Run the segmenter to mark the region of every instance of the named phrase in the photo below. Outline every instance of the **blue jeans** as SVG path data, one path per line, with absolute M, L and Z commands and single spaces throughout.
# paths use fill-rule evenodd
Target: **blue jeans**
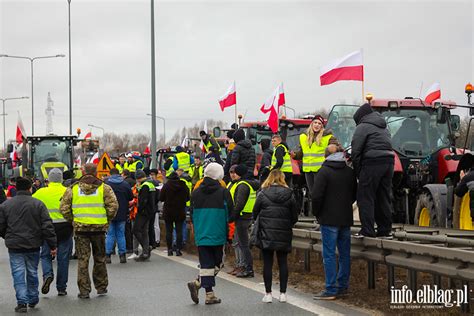
M 67 286 L 68 278 L 69 261 L 72 251 L 72 245 L 73 247 L 72 236 L 71 237 L 58 243 L 57 250 L 57 273 L 56 286 L 57 290 L 66 290 Z M 43 280 L 50 276 L 54 277 L 53 267 L 52 262 L 52 258 L 50 252 L 50 247 L 45 241 L 41 250 L 41 262 L 43 273 Z
M 17 304 L 36 304 L 39 302 L 38 279 L 38 267 L 40 256 L 39 251 L 18 253 L 9 252 L 10 264 L 13 281 L 16 294 Z
M 113 253 L 114 247 L 114 243 L 116 242 L 118 246 L 118 251 L 120 255 L 126 254 L 126 250 L 125 229 L 125 221 L 112 221 L 109 226 L 109 228 L 106 237 L 106 254 L 109 255 Z
M 323 253 L 322 251 L 325 274 L 326 286 L 326 292 L 331 295 L 336 295 L 339 291 L 348 289 L 350 274 L 350 250 L 351 240 L 350 227 L 341 227 L 321 225 L 321 230 L 323 246 Z M 339 253 L 339 258 L 338 263 L 339 267 L 339 271 L 337 271 L 336 253 L 336 245 Z
M 183 221 L 182 234 L 182 246 L 186 243 L 187 239 L 187 222 L 185 221 Z M 174 228 L 173 231 L 173 248 L 176 248 L 176 228 Z

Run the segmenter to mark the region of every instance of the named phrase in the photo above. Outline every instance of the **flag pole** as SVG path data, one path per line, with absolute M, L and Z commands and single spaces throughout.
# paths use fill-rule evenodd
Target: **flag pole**
M 362 91 L 362 104 L 364 104 L 365 97 L 364 84 L 364 80 L 361 81 L 362 85 L 361 83 Z

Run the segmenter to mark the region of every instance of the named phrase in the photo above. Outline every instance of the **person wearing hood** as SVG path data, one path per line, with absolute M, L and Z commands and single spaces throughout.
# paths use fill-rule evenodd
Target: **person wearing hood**
M 250 179 L 246 176 L 248 173 L 245 165 L 231 166 L 230 174 L 232 181 L 228 186 L 230 192 L 234 202 L 234 210 L 238 215 L 235 221 L 235 229 L 236 241 L 241 260 L 242 268 L 236 275 L 236 276 L 241 278 L 254 277 L 253 264 L 253 260 L 249 245 L 249 229 L 251 225 L 252 213 L 256 198 L 256 192 L 260 186 L 258 181 Z
M 160 194 L 160 201 L 164 202 L 163 207 L 163 218 L 165 222 L 166 232 L 166 239 L 168 252 L 168 256 L 173 256 L 173 229 L 176 228 L 176 255 L 181 256 L 182 255 L 181 251 L 183 242 L 183 222 L 185 222 L 186 216 L 186 204 L 190 197 L 190 192 L 188 187 L 185 182 L 181 180 L 176 172 L 172 172 L 168 177 L 168 181 L 164 184 Z
M 199 302 L 198 290 L 202 287 L 206 290 L 206 304 L 216 304 L 221 303 L 221 299 L 216 297 L 213 288 L 215 285 L 215 277 L 222 267 L 223 252 L 223 248 L 227 241 L 228 233 L 228 222 L 233 222 L 236 216 L 234 211 L 232 197 L 230 193 L 220 182 L 223 178 L 224 174 L 223 167 L 217 163 L 209 163 L 204 170 L 204 177 L 203 181 L 198 188 L 193 191 L 191 201 L 191 217 L 194 228 L 194 234 L 195 242 L 198 248 L 200 268 L 199 276 L 196 280 L 192 281 L 187 284 L 192 299 L 197 305 Z
M 267 178 L 270 171 L 272 157 L 273 155 L 273 151 L 270 147 L 271 143 L 271 139 L 265 138 L 260 141 L 260 147 L 262 151 L 262 156 L 260 164 L 259 173 L 260 184 L 261 183 L 263 183 L 266 179 Z
M 256 154 L 254 149 L 250 140 L 245 139 L 245 134 L 244 130 L 240 128 L 234 132 L 233 136 L 236 146 L 233 151 L 231 159 L 231 165 L 239 165 L 244 164 L 247 168 L 247 177 L 252 178 L 254 175 L 254 171 L 256 160 Z
M 118 169 L 112 168 L 110 171 L 110 177 L 106 182 L 112 189 L 117 199 L 119 207 L 116 216 L 110 223 L 106 238 L 106 262 L 111 264 L 111 255 L 114 249 L 114 244 L 117 243 L 120 263 L 126 263 L 126 249 L 125 230 L 125 226 L 129 213 L 129 202 L 134 198 L 129 184 L 121 177 Z
M 314 184 L 316 176 L 324 161 L 324 154 L 326 149 L 329 144 L 338 144 L 338 140 L 332 135 L 332 131 L 325 128 L 325 119 L 320 115 L 316 115 L 305 133 L 300 134 L 299 140 L 300 142 L 299 148 L 295 152 L 291 154 L 292 159 L 302 160 L 302 170 L 305 174 L 305 178 L 308 189 L 309 198 L 311 199 L 311 195 L 313 191 Z
M 356 128 L 351 143 L 352 148 L 351 156 L 355 173 L 359 180 L 358 184 L 357 199 L 361 224 L 361 229 L 355 238 L 372 237 L 391 238 L 392 222 L 391 220 L 392 208 L 391 200 L 392 180 L 394 168 L 394 154 L 392 149 L 391 136 L 385 120 L 380 113 L 374 112 L 369 104 L 365 102 L 355 113 L 353 117 L 356 124 Z M 374 228 L 374 220 L 377 225 L 377 234 Z
M 271 169 L 280 169 L 285 175 L 285 181 L 290 188 L 292 185 L 292 176 L 293 178 L 292 168 L 291 157 L 290 157 L 288 145 L 284 142 L 279 134 L 273 135 L 271 140 L 274 150 L 272 156 L 271 165 Z
M 292 249 L 293 226 L 298 221 L 298 207 L 292 191 L 286 183 L 284 173 L 278 169 L 274 169 L 270 173 L 267 179 L 262 185 L 262 190 L 258 193 L 255 205 L 253 211 L 253 218 L 258 228 L 257 233 L 257 242 L 256 246 L 262 250 L 263 261 L 263 274 L 266 293 L 262 301 L 266 303 L 272 303 L 272 270 L 274 254 L 276 253 L 279 268 L 280 290 L 280 302 L 287 302 L 286 292 L 288 280 L 288 268 L 287 257 Z
M 73 223 L 74 231 L 76 238 L 76 253 L 78 257 L 78 282 L 79 292 L 78 297 L 82 299 L 90 298 L 91 286 L 89 272 L 89 261 L 91 253 L 91 247 L 94 261 L 93 278 L 95 287 L 98 295 L 105 295 L 107 292 L 108 280 L 106 263 L 105 244 L 105 234 L 108 230 L 108 226 L 117 213 L 118 203 L 112 188 L 97 178 L 97 165 L 88 163 L 83 166 L 83 175 L 77 183 L 68 188 L 64 194 L 60 204 L 60 211 L 66 220 Z
M 313 199 L 312 203 L 313 211 L 320 225 L 323 247 L 322 251 L 326 282 L 325 289 L 314 297 L 314 299 L 325 300 L 331 300 L 347 293 L 349 284 L 350 270 L 350 255 L 351 235 L 350 228 L 353 224 L 353 211 L 352 206 L 356 198 L 357 182 L 355 175 L 354 170 L 347 165 L 342 146 L 333 145 L 329 145 L 326 151 L 326 159 L 318 173 L 314 186 L 312 197 Z M 336 259 L 336 248 L 337 246 L 339 256 L 338 263 Z
M 48 175 L 49 183 L 48 187 L 44 187 L 36 191 L 32 196 L 45 204 L 48 209 L 49 215 L 53 223 L 57 238 L 57 273 L 56 286 L 59 296 L 68 295 L 66 290 L 68 279 L 69 260 L 72 252 L 72 247 L 73 243 L 72 239 L 73 229 L 71 223 L 65 220 L 62 214 L 59 212 L 60 202 L 66 190 L 62 183 L 63 177 L 63 173 L 59 168 L 54 168 L 50 170 Z M 50 253 L 50 247 L 46 242 L 42 245 L 41 252 L 41 262 L 43 273 L 43 279 L 42 294 L 48 294 L 51 283 L 54 279 L 53 262 L 53 258 Z

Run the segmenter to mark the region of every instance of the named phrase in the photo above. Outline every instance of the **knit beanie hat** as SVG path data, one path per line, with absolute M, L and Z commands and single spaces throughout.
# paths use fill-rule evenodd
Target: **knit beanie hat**
M 213 162 L 206 166 L 206 167 L 204 170 L 204 177 L 208 177 L 215 180 L 219 181 L 223 179 L 224 175 L 224 171 L 222 166 L 220 164 Z
M 325 121 L 323 117 L 324 116 L 322 116 L 318 114 L 317 116 L 316 114 L 312 120 L 313 121 L 317 120 L 318 121 L 324 126 L 325 125 Z
M 239 165 L 235 168 L 235 172 L 238 176 L 242 177 L 243 176 L 247 173 L 247 167 L 244 165 Z
M 205 135 L 207 135 L 207 133 L 203 130 L 202 129 L 199 133 L 199 134 L 201 137 Z
M 49 172 L 48 177 L 49 182 L 62 183 L 63 177 L 63 173 L 60 169 L 56 168 L 54 168 Z
M 142 178 L 146 178 L 147 177 L 145 172 L 142 170 L 136 170 L 135 175 L 135 179 L 137 179 L 137 180 Z
M 239 129 L 234 132 L 233 138 L 236 143 L 238 143 L 240 141 L 245 139 L 245 134 L 244 130 L 239 128 Z
M 356 124 L 359 124 L 362 118 L 367 115 L 373 112 L 373 110 L 370 105 L 369 103 L 365 103 L 357 110 L 353 116 L 353 118 Z

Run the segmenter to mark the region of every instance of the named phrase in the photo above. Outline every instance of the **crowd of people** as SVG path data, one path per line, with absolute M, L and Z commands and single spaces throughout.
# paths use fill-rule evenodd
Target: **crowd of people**
M 67 295 L 69 258 L 78 258 L 78 298 L 89 299 L 91 290 L 89 259 L 92 253 L 94 265 L 92 273 L 94 285 L 98 295 L 105 295 L 108 290 L 107 264 L 112 264 L 112 255 L 116 253 L 121 264 L 133 259 L 138 262 L 149 262 L 152 249 L 160 246 L 160 220 L 159 203 L 163 203 L 161 216 L 165 223 L 167 255 L 181 256 L 188 237 L 187 214 L 199 256 L 199 276 L 187 284 L 192 300 L 199 304 L 199 289 L 204 288 L 206 295 L 205 304 L 221 303 L 215 292 L 215 277 L 222 268 L 225 245 L 230 243 L 235 254 L 235 265 L 229 273 L 240 278 L 254 278 L 252 245 L 262 250 L 265 293 L 262 302 L 272 303 L 272 267 L 275 254 L 279 269 L 280 302 L 287 302 L 288 256 L 292 249 L 292 229 L 300 211 L 293 192 L 293 158 L 301 160 L 314 216 L 321 226 L 326 286 L 314 299 L 334 299 L 348 292 L 350 273 L 350 227 L 353 223 L 353 203 L 357 200 L 362 227 L 356 238 L 370 237 L 391 238 L 390 195 L 393 160 L 390 138 L 384 119 L 366 103 L 353 115 L 357 125 L 352 144 L 352 163 L 348 163 L 347 154 L 329 129 L 325 129 L 324 117 L 315 116 L 306 132 L 301 134 L 299 147 L 292 151 L 279 134 L 260 142 L 262 156 L 258 171 L 256 150 L 242 129 L 236 128 L 226 133 L 230 140 L 225 161 L 221 157 L 221 146 L 206 130 L 200 132 L 206 152 L 204 157 L 193 155 L 178 145 L 175 155 L 168 158 L 163 165 L 164 175 L 158 170 L 146 168 L 135 152 L 121 157 L 106 179 L 97 178 L 97 165 L 84 164 L 81 179 L 74 179 L 56 168 L 49 172 L 48 187 L 32 189 L 33 184 L 29 179 L 18 177 L 7 192 L 12 192 L 0 206 L 0 235 L 8 248 L 17 304 L 16 311 L 25 312 L 38 304 L 38 265 L 40 260 L 43 272 L 42 294 L 47 294 L 54 279 L 52 260 L 57 257 L 56 288 L 60 296 Z M 336 247 L 340 256 L 336 261 Z

